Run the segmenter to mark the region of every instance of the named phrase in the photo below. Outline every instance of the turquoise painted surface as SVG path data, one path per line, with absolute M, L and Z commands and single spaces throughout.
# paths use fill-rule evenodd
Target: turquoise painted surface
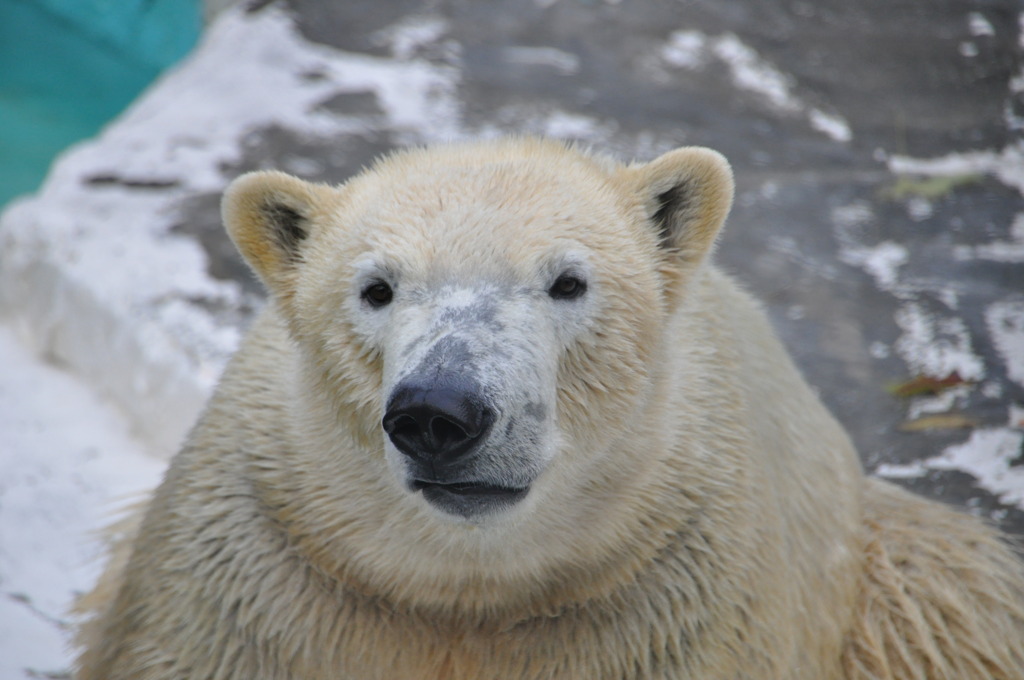
M 160 72 L 180 59 L 195 45 L 202 27 L 201 0 L 0 0 L 0 207 L 14 196 L 37 189 L 55 155 L 72 143 L 97 133 L 103 125 L 125 108 Z

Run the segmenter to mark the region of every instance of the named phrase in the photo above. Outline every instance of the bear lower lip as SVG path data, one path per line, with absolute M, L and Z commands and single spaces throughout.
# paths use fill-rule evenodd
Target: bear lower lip
M 410 487 L 415 491 L 422 491 L 424 497 L 430 504 L 447 513 L 467 517 L 503 509 L 512 506 L 527 495 L 529 488 L 506 487 L 475 482 L 440 483 L 414 480 Z

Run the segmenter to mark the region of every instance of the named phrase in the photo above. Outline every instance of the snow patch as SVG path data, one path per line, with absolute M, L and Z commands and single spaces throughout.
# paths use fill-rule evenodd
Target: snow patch
M 876 469 L 876 475 L 891 478 L 912 478 L 921 476 L 931 470 L 953 470 L 966 472 L 976 479 L 979 486 L 996 495 L 1001 503 L 1024 509 L 1024 467 L 1012 466 L 1011 462 L 1018 458 L 1024 445 L 1024 432 L 1011 428 L 983 428 L 974 430 L 966 442 L 946 448 L 940 456 L 904 465 L 883 464 Z
M 808 111 L 808 118 L 811 125 L 814 129 L 825 134 L 835 141 L 845 143 L 851 141 L 853 136 L 852 131 L 847 121 L 837 114 L 830 114 L 815 108 Z
M 958 176 L 976 174 L 988 174 L 994 176 L 1005 184 L 1024 193 L 1024 140 L 1011 144 L 999 152 L 990 150 L 955 153 L 932 159 L 918 159 L 894 154 L 888 158 L 889 170 L 896 174 L 935 176 Z
M 438 42 L 448 31 L 448 22 L 438 17 L 410 16 L 405 18 L 396 24 L 375 33 L 371 39 L 377 45 L 387 46 L 394 57 L 400 60 L 409 60 L 416 56 L 417 52 L 424 47 Z
M 891 350 L 888 345 L 880 341 L 873 341 L 869 346 L 869 354 L 876 359 L 887 359 L 891 354 Z
M 202 130 L 204 142 L 218 144 L 217 153 L 206 153 L 198 169 L 217 172 L 210 188 L 217 189 L 224 183 L 217 166 L 237 162 L 241 149 L 237 142 L 247 132 L 275 125 L 313 136 L 330 136 L 350 129 L 343 117 L 318 109 L 320 103 L 341 92 L 373 91 L 394 127 L 413 127 L 441 140 L 455 134 L 459 115 L 455 95 L 456 71 L 421 61 L 397 61 L 347 53 L 304 40 L 285 11 L 270 8 L 254 14 L 229 13 L 210 30 L 210 34 L 190 60 L 189 68 L 181 68 L 170 77 L 181 81 L 164 83 L 141 100 L 131 115 L 118 123 L 118 133 L 135 140 L 152 140 L 153 126 L 182 132 Z M 393 49 L 404 53 L 435 38 L 447 28 L 440 20 L 408 30 L 393 29 Z M 130 131 L 137 119 L 143 129 L 132 135 Z M 188 109 L 182 106 L 181 96 L 187 96 Z
M 890 479 L 912 479 L 920 477 L 926 474 L 928 470 L 923 461 L 916 461 L 908 464 L 893 464 L 885 463 L 880 465 L 875 469 L 874 474 L 878 476 Z
M 985 312 L 985 319 L 993 343 L 1006 365 L 1008 378 L 1024 387 L 1024 300 L 997 302 L 989 305 Z
M 895 314 L 895 321 L 904 333 L 895 342 L 895 349 L 914 375 L 925 375 L 937 378 L 944 378 L 955 372 L 965 381 L 980 381 L 985 375 L 984 363 L 973 351 L 970 337 L 964 322 L 958 318 L 938 318 L 924 310 L 920 304 L 909 303 L 902 306 Z
M 224 13 L 187 61 L 165 76 L 94 142 L 79 148 L 60 170 L 80 178 L 85 165 L 91 174 L 175 184 L 196 191 L 219 191 L 226 181 L 220 169 L 239 162 L 242 149 L 238 142 L 246 133 L 274 125 L 302 132 L 310 137 L 329 136 L 352 129 L 345 118 L 317 107 L 338 92 L 373 91 L 395 127 L 415 127 L 443 137 L 453 132 L 458 117 L 454 94 L 455 76 L 452 70 L 418 61 L 402 62 L 346 53 L 304 40 L 285 11 L 272 8 L 250 14 L 233 10 Z M 407 35 L 396 49 L 415 42 Z
M 1000 240 L 974 246 L 962 246 L 957 250 L 956 254 L 959 259 L 979 259 L 997 262 L 1012 263 L 1024 263 L 1024 213 L 1017 213 L 1010 228 L 1010 240 L 1006 241 Z
M 873 247 L 849 248 L 842 248 L 839 255 L 841 260 L 849 264 L 860 267 L 873 277 L 877 286 L 884 291 L 894 292 L 897 288 L 900 267 L 908 262 L 909 257 L 907 249 L 900 244 L 890 241 L 885 241 Z
M 970 12 L 968 15 L 968 28 L 971 35 L 975 37 L 988 36 L 995 36 L 995 31 L 993 26 L 984 15 L 979 12 Z
M 543 124 L 543 135 L 563 139 L 597 139 L 604 138 L 607 134 L 607 129 L 601 122 L 591 117 L 559 111 L 555 111 L 549 115 Z
M 954 388 L 945 390 L 936 395 L 928 396 L 918 396 L 910 400 L 907 408 L 906 421 L 912 421 L 927 415 L 946 414 L 952 411 L 958 402 L 963 403 L 968 397 L 970 393 L 969 387 L 961 385 Z
M 734 34 L 728 33 L 713 37 L 697 30 L 682 30 L 673 32 L 658 53 L 663 62 L 671 66 L 691 70 L 701 70 L 714 58 L 726 66 L 734 86 L 738 89 L 751 93 L 771 107 L 784 113 L 805 116 L 812 128 L 837 142 L 846 143 L 852 140 L 852 131 L 847 121 L 837 114 L 808 106 L 794 93 L 795 79 L 790 75 L 783 72 Z
M 981 52 L 975 42 L 967 41 L 959 43 L 958 50 L 961 55 L 966 58 L 972 58 L 977 56 Z
M 914 196 L 907 200 L 906 206 L 908 215 L 913 221 L 918 222 L 925 220 L 933 216 L 934 212 L 934 206 L 931 200 L 918 196 Z
M 733 34 L 725 34 L 711 42 L 711 52 L 728 66 L 734 85 L 738 88 L 758 95 L 775 107 L 783 111 L 798 112 L 804 108 L 803 103 L 791 92 L 795 83 L 792 77 L 782 72 Z
M 1008 426 L 1017 429 L 1024 429 L 1024 407 L 1021 407 L 1015 404 L 1011 404 L 1009 408 L 1009 417 Z
M 982 384 L 980 390 L 983 396 L 990 399 L 1002 399 L 1004 392 L 1004 387 L 1002 382 L 998 380 L 992 380 Z
M 563 75 L 572 75 L 578 73 L 580 66 L 580 58 L 576 55 L 556 48 L 546 47 L 515 46 L 502 49 L 502 58 L 509 63 L 531 66 L 542 66 L 551 68 Z
M 662 58 L 671 65 L 692 70 L 696 70 L 704 66 L 707 61 L 707 44 L 709 39 L 703 32 L 692 30 L 683 30 L 673 32 L 660 52 Z
M 88 590 L 99 575 L 101 548 L 95 536 L 114 519 L 114 510 L 143 495 L 157 484 L 165 466 L 149 455 L 143 444 L 131 437 L 123 415 L 97 400 L 96 395 L 70 375 L 39 362 L 31 350 L 20 343 L 7 325 L 0 325 L 0 430 L 0 538 L 0 674 L 1 678 L 50 677 L 70 664 L 68 613 L 75 594 Z
M 1007 425 L 1016 429 L 1024 430 L 1024 408 L 1017 406 L 1016 403 L 1011 403 L 1010 408 L 1010 418 Z
M 977 151 L 951 154 L 933 159 L 919 159 L 895 155 L 887 159 L 889 170 L 896 174 L 932 176 L 963 176 L 975 174 L 988 174 L 1024 195 L 1024 140 L 1020 140 L 1000 151 Z M 980 259 L 1000 262 L 1015 263 L 1024 262 L 1024 213 L 1017 213 L 1010 229 L 1010 240 L 972 246 L 958 246 L 953 254 L 959 259 Z M 916 219 L 931 216 L 931 205 L 925 210 L 908 206 L 909 210 L 918 210 L 917 214 L 911 214 Z
M 841 229 L 840 237 L 846 240 L 850 239 L 850 232 L 871 222 L 874 218 L 874 212 L 871 204 L 865 201 L 855 201 L 849 204 L 832 209 L 830 216 L 833 223 Z

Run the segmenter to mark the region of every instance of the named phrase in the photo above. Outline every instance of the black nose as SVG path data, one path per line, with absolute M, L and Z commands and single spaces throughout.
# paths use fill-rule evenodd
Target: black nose
M 423 461 L 449 462 L 470 452 L 484 437 L 494 421 L 494 413 L 485 406 L 478 390 L 449 381 L 440 385 L 400 384 L 393 393 L 382 422 L 384 429 L 397 449 L 411 458 Z

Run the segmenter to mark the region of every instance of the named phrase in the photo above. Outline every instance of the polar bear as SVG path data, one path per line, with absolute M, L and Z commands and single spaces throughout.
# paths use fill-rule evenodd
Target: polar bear
M 242 176 L 226 192 L 222 210 L 229 235 L 270 292 L 270 301 L 223 375 L 220 385 L 151 501 L 138 529 L 93 596 L 94 617 L 81 632 L 80 680 L 201 678 L 376 680 L 641 679 L 1024 679 L 1024 569 L 1006 540 L 978 521 L 864 476 L 848 437 L 803 381 L 756 303 L 708 260 L 734 194 L 730 167 L 716 151 L 683 147 L 644 164 L 627 165 L 553 141 L 514 139 L 450 145 L 395 153 L 340 187 L 319 186 L 273 171 Z

